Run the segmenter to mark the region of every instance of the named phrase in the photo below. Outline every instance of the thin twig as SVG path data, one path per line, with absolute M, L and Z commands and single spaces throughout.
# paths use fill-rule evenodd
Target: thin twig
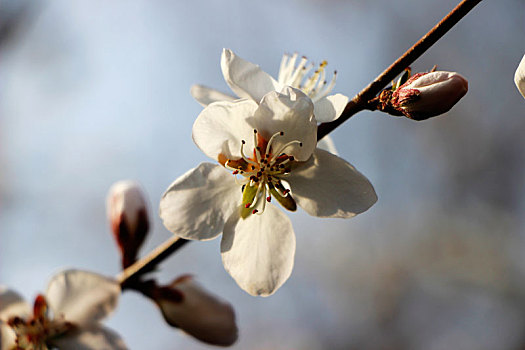
M 127 282 L 128 282 L 134 277 L 140 276 L 147 272 L 154 270 L 156 266 L 184 245 L 189 241 L 174 235 L 161 244 L 147 255 L 128 267 L 117 276 L 117 280 L 124 290 Z
M 317 138 L 319 140 L 325 136 L 358 112 L 369 108 L 368 101 L 372 99 L 398 75 L 434 44 L 462 18 L 482 0 L 464 0 L 446 16 L 424 36 L 372 82 L 360 92 L 346 105 L 345 109 L 339 118 L 331 122 L 319 125 Z M 126 283 L 133 283 L 133 278 L 136 278 L 155 269 L 155 267 L 189 241 L 174 236 L 159 246 L 149 254 L 133 264 L 120 273 L 117 278 L 123 289 L 126 289 Z
M 391 65 L 384 71 L 371 83 L 355 96 L 347 105 L 339 118 L 331 122 L 321 124 L 318 128 L 317 139 L 321 139 L 358 112 L 367 109 L 368 101 L 372 99 L 398 75 L 425 52 L 443 36 L 482 0 L 464 0 L 447 15 L 426 34 Z

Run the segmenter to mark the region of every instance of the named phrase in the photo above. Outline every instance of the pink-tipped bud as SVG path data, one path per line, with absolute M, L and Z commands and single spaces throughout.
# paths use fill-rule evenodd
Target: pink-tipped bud
M 524 55 L 517 68 L 514 76 L 514 80 L 517 87 L 520 92 L 525 99 L 525 55 Z
M 144 241 L 149 228 L 146 200 L 140 186 L 134 181 L 125 180 L 115 183 L 110 189 L 107 199 L 107 213 L 115 239 L 121 251 L 123 268 L 128 267 L 136 261 L 137 254 L 141 246 Z
M 238 332 L 233 307 L 228 303 L 222 300 L 208 292 L 189 275 L 183 275 L 167 286 L 156 287 L 151 294 L 153 298 L 159 307 L 167 323 L 182 330 L 187 333 L 200 340 L 207 343 L 216 345 L 227 346 L 231 345 L 237 340 Z
M 427 73 L 417 73 L 411 77 L 392 94 L 392 106 L 409 118 L 416 120 L 424 120 L 444 113 L 450 110 L 468 91 L 468 81 L 462 76 L 455 72 L 436 71 Z

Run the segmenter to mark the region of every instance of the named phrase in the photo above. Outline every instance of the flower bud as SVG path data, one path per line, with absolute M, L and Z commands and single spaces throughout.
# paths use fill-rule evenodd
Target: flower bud
M 152 291 L 152 297 L 160 308 L 163 315 L 168 324 L 181 329 L 187 333 L 204 342 L 216 345 L 227 346 L 232 345 L 237 339 L 237 329 L 233 307 L 228 303 L 209 293 L 195 281 L 191 275 L 185 275 L 180 277 L 167 286 L 157 287 Z
M 135 262 L 138 251 L 144 241 L 149 228 L 149 224 L 146 201 L 140 186 L 135 182 L 127 180 L 115 183 L 110 189 L 107 199 L 107 213 L 113 234 L 122 254 L 122 267 L 126 268 Z
M 448 111 L 465 95 L 468 90 L 468 83 L 466 79 L 459 74 L 454 72 L 436 71 L 427 73 L 418 73 L 408 79 L 405 83 L 395 90 L 392 96 L 392 106 L 409 118 L 416 120 L 424 120 L 444 113 Z
M 524 55 L 517 68 L 514 76 L 514 80 L 517 87 L 520 92 L 525 99 L 525 55 Z

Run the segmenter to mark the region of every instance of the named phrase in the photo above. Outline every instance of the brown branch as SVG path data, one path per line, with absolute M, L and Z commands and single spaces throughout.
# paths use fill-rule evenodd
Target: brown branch
M 146 273 L 154 270 L 158 264 L 175 252 L 189 241 L 173 235 L 172 237 L 157 247 L 146 256 L 135 262 L 135 263 L 128 267 L 117 276 L 117 280 L 123 289 L 128 288 L 128 285 L 133 283 L 133 280 L 141 276 Z
M 363 110 L 368 109 L 368 101 L 372 99 L 397 76 L 425 52 L 443 36 L 482 0 L 464 0 L 447 15 L 426 34 L 391 65 L 384 71 L 371 83 L 355 96 L 346 106 L 340 117 L 334 121 L 320 124 L 318 128 L 317 139 L 321 139 L 355 114 Z

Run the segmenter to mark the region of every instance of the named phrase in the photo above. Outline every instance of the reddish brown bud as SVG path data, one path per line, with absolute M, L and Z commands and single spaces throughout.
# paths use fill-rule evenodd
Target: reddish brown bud
M 149 228 L 149 224 L 146 201 L 140 186 L 135 182 L 126 180 L 115 183 L 110 190 L 107 199 L 107 213 L 113 234 L 122 254 L 122 267 L 126 268 L 135 262 L 139 250 L 146 237 Z
M 468 83 L 466 79 L 459 74 L 454 72 L 435 71 L 427 73 L 418 73 L 409 78 L 404 84 L 394 91 L 391 102 L 393 107 L 409 118 L 416 120 L 424 120 L 444 113 L 450 110 L 468 91 Z

